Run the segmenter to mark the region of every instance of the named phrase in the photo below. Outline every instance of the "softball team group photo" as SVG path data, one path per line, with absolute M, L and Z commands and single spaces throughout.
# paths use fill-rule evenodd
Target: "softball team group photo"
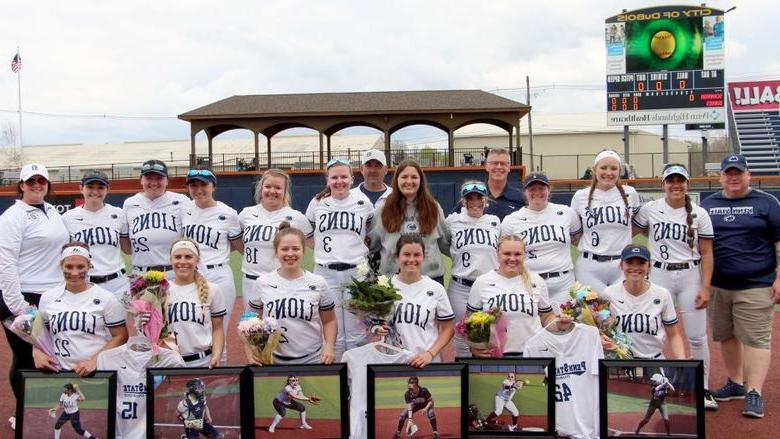
M 356 187 L 352 163 L 335 158 L 324 165 L 324 185 L 301 213 L 290 206 L 296 192 L 285 170 L 262 170 L 253 189 L 255 204 L 239 212 L 215 198 L 218 177 L 208 169 L 191 169 L 186 175 L 186 195 L 171 190 L 166 163 L 152 159 L 141 164 L 140 192 L 126 199 L 120 208 L 105 203 L 112 183 L 102 171 L 85 172 L 80 188 L 84 203 L 62 215 L 46 200 L 52 186 L 47 169 L 39 164 L 24 165 L 17 186 L 18 200 L 0 216 L 0 291 L 0 318 L 18 321 L 28 314 L 40 319 L 51 349 L 20 337 L 20 332 L 4 327 L 13 357 L 8 374 L 15 398 L 22 396 L 20 370 L 71 371 L 85 378 L 97 371 L 117 371 L 116 437 L 143 438 L 146 432 L 146 370 L 152 368 L 218 368 L 228 366 L 228 352 L 245 360 L 229 366 L 253 366 L 347 363 L 352 397 L 340 402 L 349 405 L 351 438 L 367 437 L 366 368 L 367 364 L 405 364 L 423 372 L 430 363 L 452 363 L 457 358 L 554 357 L 556 434 L 577 439 L 599 437 L 599 360 L 621 353 L 622 345 L 565 311 L 579 285 L 606 301 L 633 359 L 693 359 L 703 362 L 705 391 L 700 402 L 710 411 L 722 404 L 743 404 L 744 418 L 764 417 L 763 385 L 769 370 L 772 321 L 780 295 L 777 264 L 780 260 L 780 203 L 772 195 L 751 187 L 748 163 L 742 155 L 728 155 L 720 166 L 720 189 L 697 204 L 689 189 L 690 174 L 684 165 L 670 163 L 663 168 L 660 198 L 642 204 L 638 191 L 621 180 L 625 165 L 619 153 L 605 149 L 592 161 L 592 184 L 577 191 L 568 205 L 551 203 L 553 184 L 544 173 L 528 173 L 517 191 L 507 183 L 511 163 L 509 151 L 497 147 L 486 154 L 487 181 L 459 181 L 460 202 L 454 212 L 445 212 L 431 191 L 423 168 L 412 159 L 399 162 L 386 185 L 387 158 L 381 150 L 364 151 L 359 169 L 364 181 Z M 320 403 L 328 386 L 311 377 L 288 374 L 263 383 L 263 398 L 254 400 L 258 438 L 297 430 L 305 438 L 322 421 L 330 421 L 340 409 Z M 385 382 L 395 395 L 381 403 L 395 424 L 377 437 L 457 438 L 441 415 L 454 410 L 438 378 L 411 374 Z M 472 429 L 513 431 L 537 427 L 538 410 L 524 402 L 547 384 L 543 375 L 506 369 L 488 378 L 475 405 Z M 170 395 L 162 437 L 231 437 L 207 379 L 192 377 L 184 382 L 164 380 L 160 384 Z M 93 397 L 67 382 L 55 400 L 47 401 L 57 417 L 52 430 L 56 439 L 69 428 L 83 437 L 102 437 L 78 412 Z M 643 434 L 659 415 L 666 433 L 676 433 L 665 399 L 680 393 L 674 381 L 661 374 L 639 377 L 650 406 L 631 432 Z M 388 314 L 372 321 L 356 311 L 349 286 L 368 277 L 396 292 Z M 491 312 L 501 313 L 501 325 L 493 331 L 502 348 L 476 344 L 458 329 L 465 320 Z M 266 353 L 240 342 L 247 335 L 235 326 L 234 313 L 277 329 Z M 712 382 L 708 332 L 724 358 L 727 382 Z M 232 251 L 241 255 L 241 266 L 231 266 Z

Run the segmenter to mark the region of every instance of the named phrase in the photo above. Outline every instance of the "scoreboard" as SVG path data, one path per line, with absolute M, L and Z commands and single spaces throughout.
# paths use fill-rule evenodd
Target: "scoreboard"
M 724 104 L 725 98 L 723 59 L 723 15 L 721 11 L 706 7 L 668 6 L 624 12 L 606 20 L 605 35 L 607 48 L 606 105 L 608 125 L 706 124 L 725 122 Z

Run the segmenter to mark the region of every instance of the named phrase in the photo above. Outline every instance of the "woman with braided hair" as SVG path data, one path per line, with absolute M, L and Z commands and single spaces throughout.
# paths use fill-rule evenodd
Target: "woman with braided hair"
M 693 358 L 704 361 L 705 389 L 708 381 L 710 361 L 707 339 L 706 309 L 710 296 L 710 283 L 713 271 L 713 254 L 712 249 L 714 234 L 711 219 L 705 210 L 692 202 L 688 192 L 688 171 L 682 164 L 669 164 L 664 169 L 662 186 L 666 196 L 643 205 L 633 220 L 636 230 L 648 236 L 648 247 L 653 260 L 650 281 L 667 289 L 676 298 Z M 705 408 L 712 410 L 717 409 L 717 404 L 709 392 L 705 390 Z
M 163 306 L 165 323 L 174 337 L 177 346 L 187 367 L 215 367 L 219 366 L 222 349 L 224 345 L 224 333 L 222 321 L 226 314 L 225 301 L 218 285 L 207 281 L 197 268 L 201 256 L 197 243 L 189 239 L 181 238 L 174 242 L 170 252 L 171 265 L 173 266 L 174 278 L 170 285 L 167 299 Z
M 593 177 L 591 186 L 577 191 L 571 200 L 571 208 L 577 213 L 582 223 L 582 234 L 574 237 L 573 242 L 578 243 L 580 255 L 575 265 L 575 280 L 591 287 L 596 291 L 602 291 L 605 287 L 619 282 L 623 276 L 619 266 L 621 250 L 632 241 L 632 232 L 631 219 L 640 206 L 640 199 L 635 189 L 622 183 L 620 177 L 623 164 L 619 154 L 611 150 L 604 150 L 595 157 L 593 168 Z

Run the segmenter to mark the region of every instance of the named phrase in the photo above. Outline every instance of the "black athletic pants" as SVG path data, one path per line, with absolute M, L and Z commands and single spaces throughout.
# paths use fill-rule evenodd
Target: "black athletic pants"
M 12 360 L 9 369 L 9 380 L 14 394 L 17 399 L 21 396 L 21 378 L 18 373 L 18 369 L 35 369 L 32 353 L 32 345 L 17 336 L 3 325 L 3 329 L 5 333 L 9 346 L 12 352 Z M 14 315 L 5 304 L 1 294 L 0 295 L 0 321 L 4 320 Z M 38 306 L 41 295 L 37 293 L 22 293 L 26 301 L 33 305 Z

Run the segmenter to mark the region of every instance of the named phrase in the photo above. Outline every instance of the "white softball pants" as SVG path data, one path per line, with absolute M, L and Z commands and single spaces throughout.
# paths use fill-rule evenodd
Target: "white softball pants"
M 608 286 L 623 281 L 623 274 L 619 267 L 620 261 L 619 259 L 609 261 L 599 262 L 589 258 L 584 258 L 581 253 L 576 262 L 574 271 L 575 279 L 584 285 L 590 286 L 593 290 L 600 293 Z
M 345 351 L 360 346 L 361 342 L 365 342 L 367 332 L 367 328 L 351 313 L 343 309 L 343 301 L 351 297 L 344 285 L 350 282 L 353 276 L 356 276 L 357 268 L 342 271 L 332 270 L 315 263 L 314 273 L 320 275 L 325 279 L 335 304 L 335 311 L 338 323 L 338 333 L 335 348 L 335 352 L 336 362 L 340 362 L 342 356 Z
M 224 336 L 225 340 L 220 361 L 222 366 L 227 365 L 227 340 L 231 332 L 229 331 L 230 321 L 236 297 L 236 289 L 233 274 L 229 264 L 223 264 L 222 266 L 209 269 L 202 267 L 203 271 L 201 272 L 206 279 L 210 282 L 218 285 L 222 292 L 227 312 L 223 319 Z
M 471 288 L 455 281 L 450 279 L 449 285 L 447 289 L 447 293 L 455 315 L 455 324 L 465 318 L 466 312 L 466 307 Z M 472 357 L 471 352 L 463 337 L 456 333 L 453 340 L 453 345 L 455 353 L 455 357 Z

